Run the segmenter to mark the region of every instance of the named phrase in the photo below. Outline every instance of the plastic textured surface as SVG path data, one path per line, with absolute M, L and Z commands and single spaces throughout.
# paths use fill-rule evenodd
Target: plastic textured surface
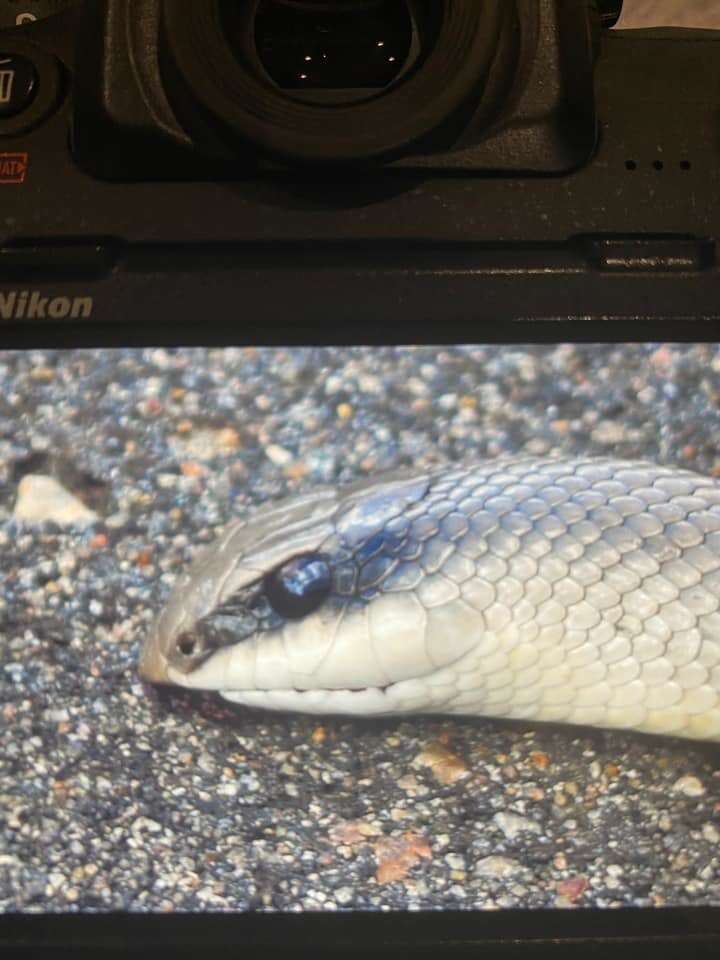
M 0 275 L 6 297 L 29 289 L 43 296 L 93 297 L 92 324 L 65 317 L 19 316 L 9 301 L 3 301 L 3 338 L 6 345 L 34 342 L 221 342 L 228 337 L 249 342 L 352 341 L 357 324 L 369 343 L 388 338 L 388 319 L 399 342 L 467 339 L 469 323 L 475 339 L 511 337 L 571 338 L 592 336 L 592 321 L 575 324 L 569 317 L 596 318 L 600 335 L 625 336 L 628 317 L 696 318 L 716 317 L 718 280 L 715 243 L 720 196 L 716 91 L 720 86 L 720 47 L 716 34 L 701 31 L 609 32 L 604 37 L 596 84 L 601 136 L 593 161 L 566 177 L 432 175 L 390 170 L 375 177 L 275 177 L 236 182 L 105 183 L 81 172 L 68 150 L 71 100 L 30 132 L 2 137 L 3 150 L 29 154 L 29 173 L 24 187 L 3 187 L 4 232 L 0 242 Z M 29 27 L 11 42 L 26 50 L 30 40 L 71 67 L 74 13 Z M 610 239 L 616 244 L 610 264 L 597 250 Z M 96 249 L 95 265 L 88 262 L 88 249 Z

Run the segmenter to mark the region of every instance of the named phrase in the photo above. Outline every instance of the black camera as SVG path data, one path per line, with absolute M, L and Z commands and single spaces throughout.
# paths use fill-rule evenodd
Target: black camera
M 216 176 L 242 177 L 268 165 L 353 164 L 395 163 L 439 171 L 563 173 L 590 160 L 598 137 L 593 85 L 601 19 L 595 3 L 560 0 L 255 0 L 186 3 L 181 0 L 111 0 L 90 5 L 80 17 L 77 34 L 83 55 L 75 60 L 72 145 L 74 158 L 84 171 L 111 180 Z
M 149 176 L 166 178 L 169 165 L 200 177 L 221 165 L 225 175 L 242 176 L 264 164 L 354 164 L 398 162 L 443 170 L 563 172 L 585 163 L 593 153 L 597 132 L 592 84 L 599 23 L 593 3 L 484 0 L 257 0 L 202 3 L 121 1 L 102 4 L 85 26 L 88 45 L 104 40 L 94 63 L 82 69 L 76 107 L 76 155 L 83 168 L 112 179 Z M 496 135 L 503 119 L 504 135 Z
M 324 957 L 574 957 L 580 944 L 596 957 L 683 956 L 719 958 L 720 722 L 720 270 L 720 30 L 614 30 L 622 0 L 0 0 L 0 951 L 4 960 L 49 955 L 123 958 L 150 944 L 168 960 L 210 953 L 293 959 L 300 943 Z
M 319 324 L 321 312 L 342 321 L 387 315 L 389 304 L 399 320 L 499 318 L 641 315 L 663 282 L 662 312 L 673 315 L 712 311 L 718 198 L 720 35 L 708 30 L 609 31 L 623 4 L 585 0 L 146 0 L 96 0 L 47 19 L 0 32 L 0 166 L 4 219 L 0 270 L 9 287 L 2 302 L 3 323 L 65 324 L 91 318 L 103 324 L 138 318 L 138 337 L 157 304 L 192 338 L 198 313 L 240 302 L 268 317 Z M 42 285 L 32 290 L 13 282 L 29 275 Z

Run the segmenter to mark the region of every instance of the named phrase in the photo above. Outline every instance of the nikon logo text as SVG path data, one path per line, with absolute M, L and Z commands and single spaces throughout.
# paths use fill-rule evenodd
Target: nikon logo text
M 0 319 L 8 321 L 15 320 L 43 320 L 86 319 L 92 316 L 95 300 L 91 297 L 86 297 L 44 296 L 38 291 L 14 291 L 7 293 L 0 292 Z

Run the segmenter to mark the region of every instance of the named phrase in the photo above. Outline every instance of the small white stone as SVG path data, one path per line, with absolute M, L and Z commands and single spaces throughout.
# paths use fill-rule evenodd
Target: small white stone
M 219 795 L 231 797 L 237 796 L 239 791 L 237 785 L 233 783 L 224 783 L 217 786 L 217 791 Z
M 708 841 L 712 843 L 720 843 L 720 832 L 714 824 L 710 823 L 703 824 L 702 831 L 703 837 Z
M 135 835 L 142 834 L 143 832 L 154 833 L 159 833 L 162 829 L 162 825 L 158 822 L 152 819 L 144 817 L 140 817 L 135 820 L 131 826 L 131 833 Z
M 62 873 L 56 872 L 51 872 L 48 877 L 50 890 L 54 893 L 66 885 L 66 878 Z
M 487 856 L 476 863 L 474 872 L 476 876 L 496 878 L 504 878 L 524 872 L 525 868 L 518 861 L 500 856 Z
M 57 559 L 58 570 L 63 574 L 72 573 L 77 566 L 78 561 L 76 556 L 68 550 L 66 550 L 58 556 Z
M 324 385 L 324 391 L 326 395 L 331 396 L 341 391 L 345 385 L 343 378 L 336 375 L 334 375 L 327 378 Z
M 674 791 L 682 794 L 687 797 L 698 797 L 706 794 L 706 789 L 702 783 L 697 777 L 691 776 L 683 776 L 676 781 L 673 786 Z
M 621 423 L 608 420 L 603 420 L 598 423 L 591 435 L 593 441 L 602 445 L 610 446 L 622 442 L 625 437 L 625 428 Z
M 511 813 L 499 812 L 493 817 L 493 821 L 508 839 L 513 839 L 523 832 L 538 834 L 542 833 L 540 825 L 536 821 Z
M 65 489 L 51 476 L 30 474 L 24 477 L 18 485 L 18 494 L 13 513 L 14 519 L 31 524 L 38 524 L 49 521 L 62 525 L 89 526 L 98 521 L 98 515 Z
M 110 529 L 120 529 L 129 523 L 129 514 L 122 511 L 120 511 L 107 517 L 104 524 Z
M 61 723 L 69 721 L 70 716 L 67 710 L 63 708 L 55 709 L 51 708 L 43 711 L 43 716 L 45 720 L 51 723 Z
M 293 455 L 286 449 L 276 444 L 270 444 L 265 448 L 265 452 L 268 458 L 276 465 L 282 467 L 289 465 L 293 460 Z

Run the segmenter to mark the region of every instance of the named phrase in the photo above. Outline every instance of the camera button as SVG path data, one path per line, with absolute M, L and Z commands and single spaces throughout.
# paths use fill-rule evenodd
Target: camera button
M 35 66 L 29 58 L 16 54 L 11 54 L 0 52 L 0 119 L 14 117 L 27 110 L 33 103 L 38 93 L 38 76 Z

